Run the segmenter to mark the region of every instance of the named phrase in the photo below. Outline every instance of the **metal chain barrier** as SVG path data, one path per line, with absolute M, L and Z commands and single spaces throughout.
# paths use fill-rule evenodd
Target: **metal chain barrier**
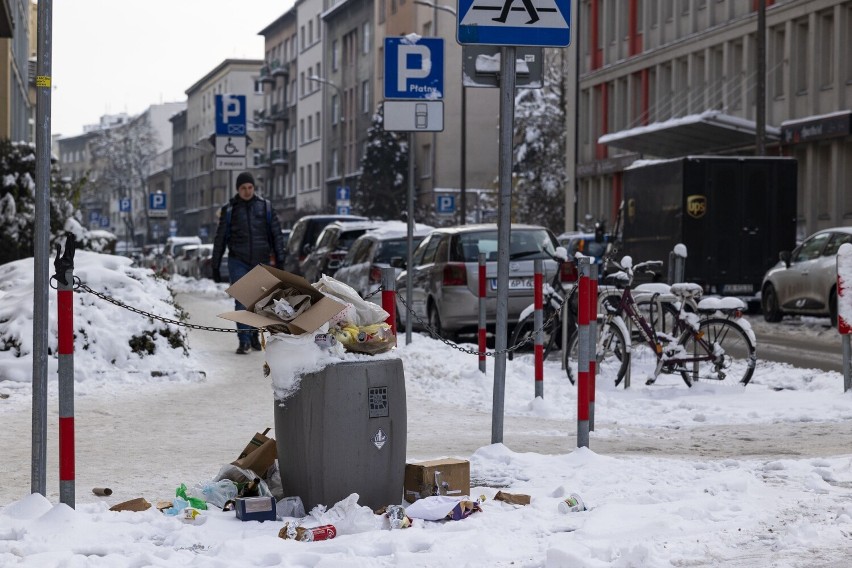
M 242 331 L 234 328 L 223 328 L 194 324 L 160 316 L 145 311 L 128 305 L 108 295 L 94 290 L 80 280 L 80 278 L 75 276 L 73 286 L 74 291 L 82 290 L 117 306 L 135 313 L 145 316 L 154 320 L 158 320 L 166 323 L 198 330 L 232 333 L 236 333 Z M 52 280 L 50 285 L 54 288 Z
M 83 283 L 80 278 L 75 276 L 73 286 L 74 291 L 82 290 L 119 307 L 146 317 L 166 323 L 198 330 L 231 333 L 237 333 L 242 330 L 232 328 L 224 328 L 194 324 L 157 315 L 126 304 L 115 298 L 95 290 Z M 480 352 L 476 349 L 465 348 L 441 336 L 405 303 L 405 299 L 396 291 L 397 296 L 406 309 L 432 337 L 441 341 L 448 346 L 464 353 L 478 356 Z M 493 357 L 501 353 L 508 353 L 516 351 L 532 340 L 538 331 L 542 331 L 555 321 L 560 313 L 566 298 L 562 298 L 558 307 L 543 324 L 540 330 L 536 330 L 517 344 L 502 351 L 486 351 L 484 356 Z M 379 286 L 378 289 L 363 297 L 366 300 L 384 291 L 383 287 Z M 51 287 L 56 288 L 51 278 Z
M 426 329 L 433 338 L 439 340 L 448 346 L 456 350 L 469 354 L 478 356 L 481 352 L 477 349 L 470 349 L 459 346 L 458 344 L 440 336 L 437 332 L 407 305 L 400 292 L 396 292 L 398 297 L 408 313 L 416 319 L 424 329 Z M 566 298 L 563 298 L 560 302 L 559 308 L 555 310 L 543 324 L 541 328 L 534 331 L 524 339 L 517 344 L 506 348 L 505 350 L 485 351 L 484 355 L 488 357 L 493 357 L 502 353 L 508 353 L 516 351 L 534 339 L 537 332 L 542 331 L 556 319 L 561 311 Z

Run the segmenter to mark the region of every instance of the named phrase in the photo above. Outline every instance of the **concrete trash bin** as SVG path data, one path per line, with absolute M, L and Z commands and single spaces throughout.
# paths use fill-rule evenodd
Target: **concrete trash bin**
M 330 365 L 319 371 L 302 375 L 299 390 L 285 401 L 276 400 L 274 418 L 279 465 L 285 496 L 300 496 L 307 512 L 319 503 L 329 507 L 353 493 L 359 493 L 359 504 L 375 509 L 402 501 L 406 455 L 407 431 L 406 395 L 402 361 L 398 359 L 380 359 L 373 361 L 352 361 Z

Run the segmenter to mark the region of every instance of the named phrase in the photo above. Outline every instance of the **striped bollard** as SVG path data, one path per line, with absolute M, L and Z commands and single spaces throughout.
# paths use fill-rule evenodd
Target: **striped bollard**
M 579 281 L 578 316 L 578 369 L 577 392 L 577 447 L 589 447 L 589 377 L 590 315 L 589 302 L 590 284 L 589 280 L 590 268 L 590 257 L 582 257 L 578 259 Z
M 382 282 L 382 307 L 389 315 L 385 321 L 391 326 L 392 333 L 396 336 L 397 332 L 396 325 L 395 294 L 395 276 L 396 272 L 394 267 L 384 267 L 381 272 Z
M 534 261 L 534 327 L 535 331 L 534 344 L 534 373 L 535 397 L 539 397 L 543 398 L 543 332 L 542 328 L 543 324 L 543 276 L 542 278 L 543 262 L 540 258 Z
M 485 253 L 479 253 L 478 260 L 478 307 L 479 311 L 478 316 L 478 347 L 479 369 L 482 373 L 486 373 L 486 299 L 487 295 L 486 282 L 486 257 Z
M 599 268 L 597 264 L 590 264 L 589 289 L 589 307 L 590 311 L 589 318 L 589 430 L 594 432 L 595 414 L 596 374 L 596 347 L 598 334 L 597 331 L 597 304 L 598 272 Z
M 74 413 L 74 357 L 73 290 L 73 260 L 76 244 L 74 237 L 70 234 L 66 239 L 64 255 L 60 258 L 58 254 L 60 249 L 57 245 L 57 257 L 54 264 L 56 269 L 57 289 L 58 362 L 59 433 L 58 438 L 59 460 L 59 482 L 60 502 L 75 509 L 75 436 Z

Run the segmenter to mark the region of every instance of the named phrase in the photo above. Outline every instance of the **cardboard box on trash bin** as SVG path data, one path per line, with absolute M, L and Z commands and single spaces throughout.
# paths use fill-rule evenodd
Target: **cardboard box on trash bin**
M 246 310 L 227 312 L 218 315 L 222 318 L 259 328 L 284 325 L 292 335 L 314 332 L 345 308 L 345 305 L 330 298 L 314 288 L 303 277 L 266 265 L 258 265 L 228 288 L 226 292 L 245 306 Z M 255 304 L 275 292 L 287 288 L 293 288 L 303 294 L 309 295 L 311 299 L 311 306 L 294 319 L 288 322 L 273 316 L 254 314 Z
M 420 498 L 436 495 L 464 496 L 470 494 L 470 469 L 468 461 L 449 458 L 413 463 L 407 463 L 405 468 L 404 487 L 404 497 L 408 502 L 413 502 Z

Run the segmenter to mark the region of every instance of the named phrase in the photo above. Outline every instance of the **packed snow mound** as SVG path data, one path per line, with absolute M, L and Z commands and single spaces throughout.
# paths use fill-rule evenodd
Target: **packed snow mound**
M 127 310 L 78 288 L 73 295 L 74 304 L 73 317 L 74 341 L 73 365 L 76 389 L 84 392 L 105 381 L 195 380 L 199 378 L 190 361 L 185 328 Z M 0 265 L 0 393 L 29 391 L 33 374 L 34 264 L 33 257 Z M 167 281 L 155 277 L 151 269 L 134 267 L 128 258 L 77 250 L 75 257 L 74 276 L 93 290 L 114 298 L 124 304 L 160 317 L 181 321 L 182 311 L 175 303 Z M 49 291 L 48 322 L 48 377 L 51 382 L 56 380 L 58 365 L 57 291 L 53 280 Z

